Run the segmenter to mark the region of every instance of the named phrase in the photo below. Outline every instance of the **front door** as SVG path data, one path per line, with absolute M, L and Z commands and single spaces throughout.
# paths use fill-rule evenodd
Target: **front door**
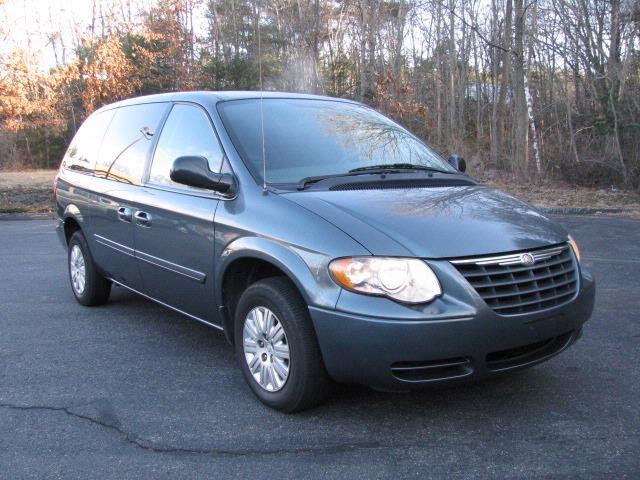
M 176 158 L 187 155 L 201 156 L 208 159 L 210 169 L 215 172 L 220 171 L 223 155 L 208 115 L 200 106 L 178 103 L 173 106 L 160 135 L 150 168 L 148 181 L 144 188 L 144 206 L 134 212 L 134 232 L 137 260 L 147 294 L 160 301 L 191 315 L 210 322 L 216 320 L 218 314 L 214 310 L 214 214 L 219 201 L 214 193 L 174 183 L 170 178 L 171 165 Z

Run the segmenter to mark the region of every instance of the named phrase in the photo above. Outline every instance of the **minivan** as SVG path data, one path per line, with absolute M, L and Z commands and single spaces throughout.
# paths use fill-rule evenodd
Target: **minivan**
M 459 382 L 478 379 L 535 365 L 565 350 L 577 340 L 593 309 L 595 282 L 581 264 L 578 246 L 562 227 L 539 210 L 466 176 L 464 159 L 455 155 L 447 160 L 401 126 L 367 106 L 344 99 L 274 92 L 183 92 L 134 98 L 102 107 L 86 118 L 67 150 L 55 182 L 57 232 L 68 253 L 68 271 L 73 294 L 81 305 L 94 306 L 106 303 L 115 284 L 224 332 L 249 387 L 261 401 L 273 408 L 292 413 L 319 404 L 334 382 L 365 384 L 384 391 L 406 391 L 440 382 Z

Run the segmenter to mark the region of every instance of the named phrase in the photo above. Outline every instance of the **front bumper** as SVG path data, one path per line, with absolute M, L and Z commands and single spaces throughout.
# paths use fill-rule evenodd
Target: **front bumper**
M 589 318 L 593 309 L 595 293 L 595 281 L 590 274 L 581 270 L 579 291 L 572 301 L 560 306 L 532 314 L 501 316 L 490 309 L 468 284 L 459 281 L 450 296 L 445 295 L 430 305 L 421 309 L 398 305 L 388 300 L 343 292 L 335 311 L 310 307 L 310 312 L 326 367 L 331 377 L 340 382 L 366 384 L 380 389 L 405 390 L 439 381 L 456 381 L 486 377 L 497 373 L 531 366 L 546 360 L 566 349 L 579 338 L 583 325 Z M 393 315 L 394 309 L 403 315 Z

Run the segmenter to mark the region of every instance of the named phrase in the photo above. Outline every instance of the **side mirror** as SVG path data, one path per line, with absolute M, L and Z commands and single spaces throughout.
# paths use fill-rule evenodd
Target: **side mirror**
M 466 170 L 466 163 L 463 157 L 462 157 L 458 155 L 451 155 L 448 159 L 448 163 L 460 172 L 465 172 Z
M 207 158 L 199 156 L 183 156 L 177 158 L 173 163 L 170 173 L 171 181 L 193 187 L 210 190 L 229 195 L 235 192 L 236 183 L 233 175 L 229 173 L 215 173 L 210 171 Z

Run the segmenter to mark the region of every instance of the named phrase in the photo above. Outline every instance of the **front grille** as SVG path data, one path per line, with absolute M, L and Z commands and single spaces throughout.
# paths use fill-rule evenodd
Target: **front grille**
M 535 312 L 564 304 L 575 296 L 578 286 L 577 268 L 572 251 L 567 243 L 555 247 L 498 256 L 488 256 L 469 259 L 452 260 L 451 262 L 469 282 L 488 305 L 497 313 L 503 315 L 512 315 Z M 534 259 L 534 263 L 530 265 L 523 264 L 523 256 L 528 254 Z

